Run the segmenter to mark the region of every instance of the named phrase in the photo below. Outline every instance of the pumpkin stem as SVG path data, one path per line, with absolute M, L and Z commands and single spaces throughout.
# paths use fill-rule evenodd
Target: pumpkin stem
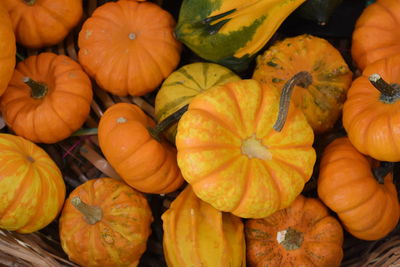
M 306 88 L 312 83 L 312 77 L 310 73 L 306 71 L 301 71 L 296 74 L 290 79 L 286 82 L 281 92 L 279 107 L 278 117 L 273 127 L 276 131 L 280 132 L 282 129 L 285 123 L 289 109 L 290 100 L 293 90 L 294 86 L 298 86 Z
M 30 6 L 33 6 L 36 2 L 36 0 L 23 0 L 23 2 Z
M 103 216 L 101 207 L 93 206 L 88 205 L 82 201 L 79 197 L 80 196 L 76 196 L 71 199 L 71 203 L 84 217 L 85 221 L 89 224 L 93 225 L 101 220 Z
M 154 128 L 148 128 L 149 131 L 151 136 L 158 141 L 160 141 L 159 135 L 173 123 L 179 120 L 182 116 L 187 110 L 188 108 L 188 104 L 173 113 L 162 121 L 157 124 Z
M 386 103 L 391 103 L 395 102 L 399 97 L 400 99 L 400 86 L 397 84 L 390 84 L 385 81 L 379 74 L 373 73 L 375 74 L 371 74 L 368 78 L 371 83 L 375 88 L 381 92 L 380 100 Z
M 303 233 L 296 230 L 290 227 L 288 229 L 281 231 L 280 230 L 277 234 L 277 239 L 278 243 L 282 245 L 286 250 L 295 250 L 301 247 L 303 240 L 304 240 Z
M 388 174 L 389 173 L 393 171 L 394 165 L 396 163 L 390 162 L 381 162 L 381 165 L 378 167 L 373 168 L 372 171 L 374 176 L 380 184 L 384 184 L 384 179 Z
M 23 80 L 24 83 L 28 85 L 31 89 L 31 97 L 35 99 L 41 99 L 45 96 L 47 95 L 48 89 L 47 85 L 44 83 L 38 82 L 33 80 L 29 77 L 24 77 Z

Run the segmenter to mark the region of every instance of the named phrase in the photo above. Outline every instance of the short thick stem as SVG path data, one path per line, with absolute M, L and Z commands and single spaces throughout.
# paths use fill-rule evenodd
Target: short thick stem
M 101 220 L 103 216 L 101 208 L 96 206 L 91 206 L 85 203 L 77 196 L 76 196 L 71 199 L 71 203 L 84 217 L 85 221 L 89 224 L 93 225 Z
M 380 100 L 386 103 L 392 103 L 398 99 L 400 98 L 400 86 L 396 84 L 390 84 L 385 81 L 380 75 L 375 73 L 375 74 L 370 75 L 368 78 L 371 83 L 381 94 Z
M 280 244 L 287 250 L 294 250 L 300 248 L 303 242 L 304 238 L 304 237 L 303 233 L 289 227 L 289 228 L 283 231 L 278 232 L 278 237 L 277 235 L 278 243 Z
M 36 0 L 23 0 L 24 3 L 28 5 L 33 6 L 36 2 Z
M 391 172 L 393 172 L 394 164 L 396 163 L 390 162 L 381 162 L 381 165 L 372 169 L 372 172 L 375 178 L 380 184 L 384 184 L 384 178 Z
M 160 141 L 159 135 L 165 130 L 172 124 L 178 121 L 187 110 L 188 108 L 188 104 L 184 106 L 177 111 L 172 114 L 162 121 L 157 124 L 154 128 L 150 128 L 148 129 L 152 137 L 157 140 Z
M 38 82 L 34 80 L 29 77 L 24 77 L 23 80 L 24 83 L 28 85 L 31 89 L 31 97 L 35 99 L 41 99 L 46 96 L 47 92 L 48 92 L 48 88 L 46 84 L 39 82 Z
M 278 117 L 273 127 L 277 132 L 281 131 L 285 123 L 288 113 L 290 104 L 290 100 L 293 90 L 295 86 L 299 86 L 305 88 L 307 88 L 312 82 L 312 77 L 310 73 L 306 71 L 303 71 L 296 74 L 290 79 L 286 82 L 281 92 Z

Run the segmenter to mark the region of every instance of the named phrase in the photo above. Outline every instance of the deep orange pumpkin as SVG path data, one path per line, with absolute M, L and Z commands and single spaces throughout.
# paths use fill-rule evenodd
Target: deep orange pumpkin
M 387 235 L 398 224 L 400 212 L 397 192 L 391 173 L 385 176 L 383 181 L 378 182 L 373 174 L 372 169 L 375 165 L 374 161 L 360 153 L 350 142 L 346 136 L 335 140 L 327 146 L 322 156 L 318 181 L 318 194 L 321 200 L 331 209 L 336 212 L 346 230 L 356 237 L 365 240 L 377 240 Z
M 400 54 L 373 62 L 363 71 L 362 75 L 353 82 L 348 92 L 347 99 L 344 105 L 343 112 L 343 125 L 347 132 L 350 140 L 357 150 L 378 160 L 394 162 L 400 161 L 400 138 L 398 138 L 400 125 Z M 370 79 L 375 79 L 377 82 L 371 82 Z
M 109 107 L 99 121 L 98 134 L 100 147 L 106 158 L 124 181 L 137 190 L 148 193 L 168 193 L 176 190 L 184 181 L 177 165 L 176 153 L 176 149 L 165 140 L 158 141 L 150 135 L 149 128 L 154 127 L 155 123 L 136 105 L 124 103 L 119 103 Z
M 66 189 L 62 175 L 58 167 L 45 151 L 33 143 L 21 137 L 8 134 L 0 133 L 0 228 L 23 233 L 30 233 L 42 229 L 55 219 L 61 209 L 64 202 Z
M 0 108 L 4 118 L 9 127 L 18 135 L 22 136 L 34 142 L 43 143 L 55 143 L 68 137 L 75 131 L 79 129 L 86 119 L 89 113 L 93 94 L 90 79 L 80 66 L 80 65 L 65 55 L 57 55 L 53 53 L 46 52 L 38 55 L 31 56 L 18 64 L 7 89 L 0 100 Z
M 341 225 L 336 219 L 329 215 L 328 209 L 317 199 L 309 198 L 299 195 L 289 208 L 278 211 L 267 218 L 247 220 L 245 226 L 247 258 L 250 266 L 259 267 L 269 266 L 276 267 L 296 266 L 309 267 L 332 267 L 339 266 L 343 256 L 343 231 Z
M 352 43 L 351 50 L 352 58 L 356 63 L 358 67 L 362 70 L 371 63 L 380 59 L 400 53 L 400 36 L 399 32 L 400 22 L 400 2 L 397 0 L 378 0 L 365 8 L 360 16 L 357 20 L 355 26 L 352 36 Z
M 60 218 L 59 229 L 61 244 L 63 249 L 68 255 L 70 260 L 84 266 L 137 266 L 140 258 L 146 249 L 147 240 L 151 232 L 150 224 L 153 220 L 150 208 L 145 197 L 141 194 L 123 183 L 110 178 L 91 179 L 75 189 L 66 201 Z
M 72 29 L 73 27 L 77 25 L 81 18 L 83 13 L 82 0 L 2 0 L 2 4 L 6 7 L 10 15 L 17 41 L 24 46 L 32 48 L 39 48 L 56 44 L 63 40 Z
M 6 88 L 12 76 L 14 70 L 16 59 L 15 60 L 16 50 L 15 37 L 14 35 L 10 18 L 6 10 L 5 10 L 0 3 L 0 65 L 0 96 L 2 95 Z
M 107 3 L 97 8 L 91 17 L 85 21 L 78 38 L 79 52 L 79 61 L 88 73 L 103 89 L 120 96 L 129 95 L 142 95 L 154 90 L 176 67 L 180 61 L 181 44 L 173 37 L 173 29 L 176 23 L 171 15 L 154 3 L 130 1 L 119 1 Z

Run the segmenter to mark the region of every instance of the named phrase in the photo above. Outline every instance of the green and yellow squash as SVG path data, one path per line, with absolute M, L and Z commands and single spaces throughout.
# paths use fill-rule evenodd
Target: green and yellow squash
M 162 121 L 190 102 L 193 97 L 214 86 L 224 84 L 228 82 L 241 80 L 239 76 L 238 76 L 230 70 L 218 64 L 201 62 L 188 64 L 173 72 L 163 83 L 156 96 L 155 103 L 155 113 L 157 121 Z M 175 123 L 166 130 L 164 134 L 171 143 L 175 143 L 175 139 L 177 128 L 177 124 Z
M 177 38 L 198 55 L 204 59 L 224 65 L 236 71 L 240 71 L 246 69 L 247 65 L 254 55 L 263 47 L 273 35 L 281 24 L 298 6 L 302 4 L 306 0 L 184 0 L 181 7 L 177 25 L 175 31 Z

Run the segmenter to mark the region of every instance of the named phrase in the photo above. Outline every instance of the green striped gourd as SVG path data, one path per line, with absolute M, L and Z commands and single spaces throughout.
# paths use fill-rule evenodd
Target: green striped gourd
M 225 67 L 212 63 L 199 62 L 186 65 L 172 73 L 163 83 L 155 99 L 155 113 L 157 121 L 161 121 L 181 108 L 190 102 L 192 98 L 204 91 L 214 86 L 223 84 L 228 82 L 240 80 L 240 77 Z M 168 128 L 165 132 L 165 135 L 170 142 L 174 143 L 177 129 L 177 124 L 175 123 Z
M 268 41 L 273 35 L 281 24 L 304 0 L 183 0 L 179 15 L 178 22 L 175 31 L 177 38 L 198 55 L 204 59 L 224 65 L 236 71 L 240 71 L 246 69 L 248 64 L 253 57 Z

